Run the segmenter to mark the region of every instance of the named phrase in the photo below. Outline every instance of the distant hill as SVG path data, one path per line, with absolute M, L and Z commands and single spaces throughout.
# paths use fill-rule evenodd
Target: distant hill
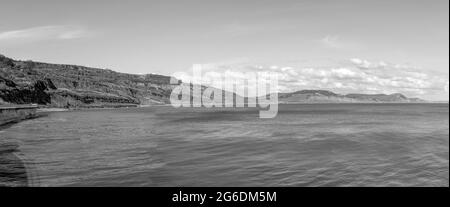
M 170 94 L 174 86 L 170 84 L 171 77 L 151 74 L 145 75 L 137 75 L 121 73 L 110 70 L 71 65 L 52 64 L 29 61 L 22 61 L 16 60 L 0 55 L 0 103 L 25 104 L 36 103 L 53 107 L 115 107 L 136 105 L 140 104 L 145 105 L 168 103 Z
M 282 103 L 421 103 L 426 101 L 420 99 L 414 98 L 409 98 L 402 94 L 397 93 L 388 95 L 384 94 L 353 94 L 343 95 L 334 93 L 330 91 L 322 90 L 303 90 L 292 93 L 285 93 L 279 94 L 279 102 Z

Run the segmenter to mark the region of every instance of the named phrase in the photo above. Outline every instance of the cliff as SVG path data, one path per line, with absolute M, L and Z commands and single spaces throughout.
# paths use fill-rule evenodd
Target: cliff
M 22 61 L 16 60 L 0 55 L 0 103 L 25 104 L 35 103 L 52 107 L 64 107 L 68 108 L 85 107 L 118 107 L 123 106 L 161 104 L 169 102 L 170 93 L 174 86 L 170 84 L 171 77 L 151 74 L 145 75 L 137 75 L 115 72 L 111 70 L 85 67 L 81 66 L 43 63 L 30 61 Z

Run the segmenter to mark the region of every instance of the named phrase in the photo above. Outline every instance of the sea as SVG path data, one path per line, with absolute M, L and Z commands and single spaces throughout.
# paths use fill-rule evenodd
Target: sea
M 449 186 L 449 104 L 294 104 L 290 105 L 280 105 L 278 115 L 272 119 L 260 119 L 258 109 L 238 109 L 174 108 L 170 106 L 158 106 L 142 108 L 96 109 L 61 112 L 51 112 L 39 118 L 25 121 L 0 129 L 0 186 L 172 186 L 176 187 L 219 186 L 268 186 L 307 187 L 330 186 L 342 187 L 387 186 Z

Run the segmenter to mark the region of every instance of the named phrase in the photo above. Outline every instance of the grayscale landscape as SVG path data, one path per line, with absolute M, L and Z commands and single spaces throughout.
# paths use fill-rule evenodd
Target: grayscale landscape
M 7 20 L 0 23 L 0 186 L 15 187 L 29 186 L 34 187 L 104 187 L 331 187 L 449 187 L 449 43 L 448 0 L 402 0 L 382 1 L 356 0 L 322 1 L 303 0 L 299 1 L 178 1 L 174 3 L 151 1 L 106 1 L 0 0 L 0 19 Z M 203 69 L 200 77 L 196 72 L 196 68 Z M 273 112 L 268 117 L 261 116 L 265 112 Z

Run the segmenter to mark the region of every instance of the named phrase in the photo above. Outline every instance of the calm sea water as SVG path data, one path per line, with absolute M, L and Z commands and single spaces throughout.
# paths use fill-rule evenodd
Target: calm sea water
M 277 119 L 259 119 L 257 111 L 253 109 L 228 110 L 186 109 L 175 109 L 171 107 L 159 107 L 128 109 L 76 111 L 50 113 L 47 117 L 22 122 L 0 131 L 0 148 L 4 149 L 0 155 L 3 171 L 25 167 L 29 184 L 41 186 L 449 186 L 449 104 L 340 104 L 320 105 L 281 105 Z M 14 183 L 9 173 L 0 173 L 0 184 Z

